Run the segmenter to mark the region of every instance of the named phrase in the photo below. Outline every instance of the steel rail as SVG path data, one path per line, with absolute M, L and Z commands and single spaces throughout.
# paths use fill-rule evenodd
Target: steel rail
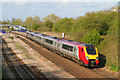
M 23 76 L 22 76 L 16 68 L 15 66 L 10 59 L 7 54 L 4 54 L 8 57 L 6 58 L 11 62 L 9 63 L 13 65 L 12 66 L 15 70 L 17 73 L 21 78 L 22 79 L 24 80 Z M 5 46 L 2 46 L 4 50 L 5 50 L 4 47 Z
M 32 74 L 24 67 L 14 55 L 13 52 L 12 54 L 14 57 L 18 62 L 23 69 L 35 80 L 36 80 Z
M 29 75 L 29 76 L 35 80 L 36 80 L 32 74 L 25 68 L 15 56 L 9 49 L 7 45 L 6 45 L 8 50 L 14 58 L 20 65 Z M 7 55 L 6 53 L 6 55 L 7 57 L 16 71 L 23 80 L 25 79 L 23 77 L 15 67 L 15 66 Z

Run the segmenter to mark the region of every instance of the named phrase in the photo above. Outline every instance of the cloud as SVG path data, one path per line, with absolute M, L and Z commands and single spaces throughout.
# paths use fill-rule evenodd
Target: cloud
M 65 3 L 70 2 L 119 2 L 119 0 L 2 0 L 2 2 L 17 2 L 15 1 L 20 2 L 27 2 L 25 1 L 32 2 L 61 2 Z
M 28 0 L 2 0 L 2 2 L 14 2 L 16 6 L 17 5 L 24 5 L 28 2 L 31 2 Z
M 15 5 L 24 5 L 29 1 L 27 0 L 16 0 L 15 3 Z

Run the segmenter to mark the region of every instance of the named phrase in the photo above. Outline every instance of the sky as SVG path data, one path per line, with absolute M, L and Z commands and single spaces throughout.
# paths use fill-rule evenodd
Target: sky
M 28 0 L 30 1 L 26 0 L 2 0 L 0 4 L 3 4 L 1 5 L 0 6 L 0 20 L 9 20 L 7 19 L 11 20 L 13 18 L 21 18 L 24 22 L 25 18 L 26 18 L 30 16 L 34 17 L 35 16 L 39 16 L 41 20 L 44 17 L 53 13 L 57 16 L 59 16 L 61 18 L 67 17 L 69 18 L 71 17 L 76 18 L 82 16 L 84 16 L 86 12 L 92 12 L 92 11 L 96 12 L 102 10 L 107 10 L 112 8 L 113 6 L 118 5 L 118 1 L 112 0 L 106 0 L 105 2 L 102 0 L 96 0 L 98 1 L 94 0 Z

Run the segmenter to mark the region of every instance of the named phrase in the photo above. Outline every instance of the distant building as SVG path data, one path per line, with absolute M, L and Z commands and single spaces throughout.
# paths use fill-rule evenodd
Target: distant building
M 118 12 L 118 6 L 116 5 L 115 7 L 111 8 L 110 12 L 111 11 Z

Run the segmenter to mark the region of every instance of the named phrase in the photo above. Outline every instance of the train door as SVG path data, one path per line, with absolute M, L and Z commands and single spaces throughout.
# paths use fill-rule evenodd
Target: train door
M 73 52 L 73 57 L 77 58 L 78 56 L 78 50 L 76 46 L 75 45 Z
M 54 48 L 57 49 L 58 41 L 55 41 L 54 44 Z
M 84 49 L 81 47 L 79 47 L 79 59 L 82 60 L 83 60 L 84 56 Z
M 43 37 L 42 36 L 41 43 L 45 45 L 45 37 Z
M 57 42 L 56 49 L 59 50 L 60 48 L 60 42 Z

